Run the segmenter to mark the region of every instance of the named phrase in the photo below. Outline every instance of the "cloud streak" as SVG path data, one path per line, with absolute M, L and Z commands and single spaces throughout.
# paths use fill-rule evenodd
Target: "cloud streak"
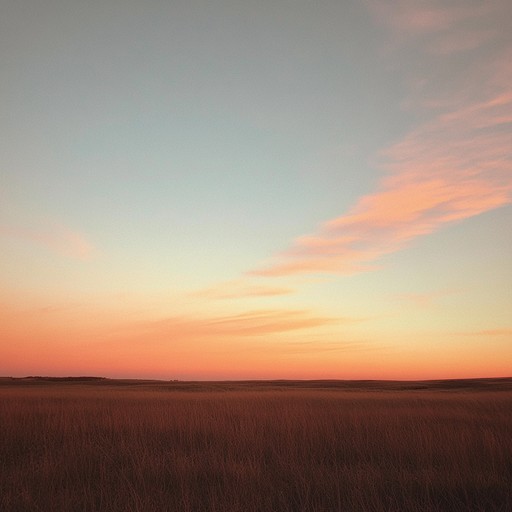
M 71 229 L 61 224 L 56 224 L 39 229 L 34 229 L 22 227 L 15 227 L 4 225 L 0 225 L 0 235 L 16 239 L 29 241 L 50 250 L 59 255 L 75 259 L 84 260 L 92 258 L 96 252 L 95 248 L 83 233 Z
M 378 268 L 378 259 L 409 246 L 417 238 L 437 231 L 445 226 L 509 204 L 512 199 L 512 72 L 509 64 L 512 60 L 512 46 L 501 45 L 487 64 L 477 60 L 465 77 L 470 84 L 461 91 L 445 91 L 427 102 L 438 112 L 380 155 L 380 166 L 387 171 L 376 191 L 360 198 L 348 212 L 323 224 L 316 233 L 296 239 L 290 248 L 263 268 L 254 270 L 249 274 L 269 276 L 316 273 L 353 274 Z M 464 8 L 461 3 L 457 8 L 445 9 L 439 4 L 424 11 L 416 9 L 391 9 L 389 3 L 373 2 L 373 7 L 385 11 L 383 18 L 395 31 L 407 31 L 410 38 L 435 34 L 434 41 L 438 41 L 438 35 L 466 20 L 475 18 L 480 8 Z M 459 43 L 467 49 L 482 44 L 489 37 L 470 36 L 465 32 L 455 30 L 450 44 L 454 47 Z M 431 41 L 423 48 L 428 54 Z M 409 33 L 411 24 L 418 29 Z M 451 54 L 451 49 L 437 52 Z
M 234 280 L 221 283 L 198 291 L 191 294 L 196 297 L 216 300 L 249 298 L 281 296 L 293 293 L 292 288 L 277 287 L 273 287 L 248 283 L 241 280 Z
M 494 28 L 496 16 L 507 16 L 507 1 L 497 0 L 486 2 L 475 2 L 471 3 L 464 0 L 454 1 L 448 3 L 442 0 L 431 0 L 419 3 L 406 0 L 396 0 L 392 2 L 384 0 L 364 0 L 365 5 L 377 24 L 386 26 L 390 31 L 396 42 L 407 43 L 417 41 L 424 44 L 426 39 L 434 42 L 434 47 L 440 42 L 439 48 L 448 47 L 448 52 L 440 51 L 443 54 L 473 49 L 487 39 L 489 32 L 497 32 Z M 427 42 L 426 49 L 430 52 L 431 48 Z M 442 41 L 450 41 L 446 46 Z
M 297 310 L 258 310 L 235 315 L 215 317 L 172 317 L 151 322 L 145 322 L 137 326 L 133 326 L 134 331 L 145 335 L 141 337 L 147 339 L 156 336 L 160 339 L 165 339 L 169 341 L 189 339 L 226 338 L 239 338 L 275 334 L 318 327 L 350 320 L 329 317 L 317 316 L 307 311 Z
M 490 329 L 475 331 L 462 332 L 457 334 L 465 336 L 490 337 L 512 337 L 512 328 L 502 328 L 500 329 Z
M 400 294 L 396 296 L 397 299 L 403 301 L 408 302 L 418 307 L 425 308 L 431 307 L 436 304 L 438 300 L 463 291 L 460 289 L 442 289 L 428 292 L 418 293 L 408 293 Z

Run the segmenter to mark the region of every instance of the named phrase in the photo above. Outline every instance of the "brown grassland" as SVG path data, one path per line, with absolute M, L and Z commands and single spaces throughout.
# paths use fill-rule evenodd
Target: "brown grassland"
M 303 381 L 198 383 L 140 381 L 21 379 L 0 379 L 0 510 L 4 512 L 54 512 L 67 511 L 93 512 L 214 511 L 218 512 L 311 511 L 428 511 L 512 511 L 512 379 L 494 379 L 405 383 L 389 382 Z

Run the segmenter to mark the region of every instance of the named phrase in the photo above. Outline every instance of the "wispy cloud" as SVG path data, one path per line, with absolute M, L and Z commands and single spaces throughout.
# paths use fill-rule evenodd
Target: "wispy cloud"
M 452 6 L 448 8 L 442 5 L 438 2 L 433 2 L 413 3 L 406 0 L 399 0 L 391 3 L 384 0 L 366 0 L 364 2 L 379 24 L 386 24 L 395 31 L 400 32 L 404 32 L 416 36 L 428 33 L 439 32 L 453 28 L 454 24 L 462 17 L 467 17 L 472 11 L 465 10 Z
M 326 273 L 351 274 L 378 268 L 378 261 L 382 256 L 405 248 L 416 238 L 435 232 L 444 226 L 508 204 L 512 201 L 512 69 L 512 44 L 497 44 L 491 59 L 488 54 L 484 60 L 475 58 L 474 63 L 465 69 L 464 80 L 470 84 L 457 92 L 445 90 L 420 103 L 419 108 L 433 108 L 434 115 L 381 154 L 380 165 L 387 172 L 375 192 L 360 198 L 348 212 L 323 224 L 316 233 L 298 238 L 291 247 L 264 267 L 250 272 L 257 275 L 278 276 L 306 273 Z M 457 29 L 464 20 L 475 20 L 482 8 L 477 6 L 467 7 L 462 3 L 450 8 L 434 2 L 427 7 L 403 1 L 403 6 L 378 1 L 371 3 L 373 9 L 381 14 L 381 18 L 396 31 L 411 31 L 411 37 L 421 34 L 435 34 L 422 49 L 427 52 L 440 33 L 455 27 L 450 45 L 460 44 L 468 48 L 479 44 L 489 36 L 482 37 Z M 443 50 L 437 53 L 451 53 Z
M 512 328 L 501 328 L 497 329 L 488 329 L 476 331 L 471 331 L 461 332 L 457 333 L 464 336 L 491 337 L 512 337 Z
M 308 311 L 296 310 L 258 310 L 230 316 L 210 317 L 171 317 L 161 320 L 145 322 L 131 327 L 134 332 L 144 333 L 150 337 L 158 336 L 158 339 L 176 340 L 189 339 L 247 337 L 266 335 L 318 327 L 350 320 L 315 315 Z
M 292 288 L 278 287 L 274 287 L 255 284 L 241 280 L 234 280 L 230 281 L 224 282 L 215 285 L 192 293 L 193 296 L 208 299 L 235 299 L 261 297 L 269 297 L 287 295 L 293 293 Z
M 457 293 L 461 291 L 460 289 L 440 289 L 442 290 L 437 290 L 420 293 L 405 293 L 397 295 L 396 298 L 403 301 L 411 303 L 418 307 L 424 308 L 429 307 L 433 305 L 439 300 L 443 298 Z
M 379 346 L 378 348 L 372 343 L 361 341 L 356 342 L 346 341 L 328 341 L 321 339 L 322 340 L 304 341 L 289 341 L 285 344 L 281 345 L 281 352 L 288 354 L 309 354 L 314 353 L 316 354 L 328 352 L 352 352 L 368 350 L 385 350 L 387 347 Z
M 3 236 L 28 241 L 36 244 L 63 256 L 83 260 L 89 259 L 94 256 L 96 249 L 83 233 L 71 229 L 61 224 L 54 223 L 37 229 L 25 227 L 0 225 L 0 236 Z
M 475 48 L 474 41 L 488 39 L 481 34 L 490 30 L 494 23 L 488 23 L 501 13 L 506 16 L 508 8 L 506 0 L 497 0 L 485 2 L 469 2 L 465 0 L 448 2 L 441 0 L 431 0 L 423 2 L 411 2 L 407 0 L 396 0 L 392 2 L 384 0 L 363 0 L 366 6 L 375 19 L 376 23 L 388 27 L 397 41 L 409 43 L 411 39 L 424 43 L 426 38 L 436 41 L 442 40 L 448 35 L 453 44 L 447 45 L 454 51 Z M 488 29 L 483 31 L 482 26 Z M 424 47 L 429 50 L 428 44 Z
M 458 33 L 450 33 L 441 35 L 435 38 L 427 47 L 427 51 L 435 55 L 446 56 L 475 49 L 480 47 L 492 39 L 495 34 L 493 30 L 487 29 L 489 30 L 472 30 L 462 31 Z

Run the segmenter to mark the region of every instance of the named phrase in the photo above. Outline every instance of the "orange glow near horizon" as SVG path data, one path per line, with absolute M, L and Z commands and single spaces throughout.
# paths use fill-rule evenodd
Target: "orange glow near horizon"
M 133 322 L 128 314 L 110 322 L 104 319 L 96 323 L 99 311 L 90 310 L 82 318 L 63 312 L 59 314 L 37 311 L 2 314 L 1 321 L 0 373 L 6 376 L 51 375 L 55 376 L 94 375 L 115 378 L 141 378 L 195 380 L 284 379 L 391 379 L 402 380 L 507 376 L 509 372 L 509 362 L 502 354 L 512 352 L 508 343 L 510 331 L 498 331 L 467 333 L 445 333 L 452 344 L 450 350 L 438 351 L 429 349 L 426 343 L 413 348 L 401 344 L 393 346 L 386 340 L 365 340 L 357 333 L 357 323 L 350 319 L 335 322 L 332 318 L 319 317 L 304 311 L 256 311 L 224 317 L 181 317 Z M 479 343 L 472 352 L 466 349 L 470 337 L 487 338 L 487 350 Z M 460 357 L 460 347 L 466 347 L 464 358 Z M 326 331 L 318 335 L 318 329 Z

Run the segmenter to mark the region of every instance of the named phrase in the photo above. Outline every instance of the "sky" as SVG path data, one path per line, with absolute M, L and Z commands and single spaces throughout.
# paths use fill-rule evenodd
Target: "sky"
M 512 4 L 507 0 L 345 0 L 265 0 L 254 2 L 243 0 L 47 0 L 7 0 L 1 3 L 0 29 L 0 376 L 71 375 L 191 380 L 229 379 L 422 379 L 512 376 Z

